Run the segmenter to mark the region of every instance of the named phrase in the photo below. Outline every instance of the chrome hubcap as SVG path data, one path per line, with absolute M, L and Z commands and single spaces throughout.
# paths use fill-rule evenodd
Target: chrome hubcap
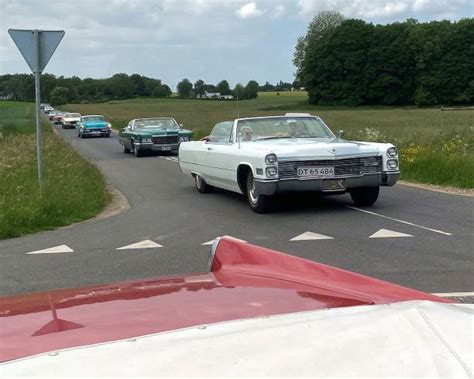
M 200 187 L 201 189 L 202 183 L 201 179 L 199 175 L 195 175 L 195 179 L 196 185 L 199 189 Z
M 255 186 L 255 182 L 252 180 L 250 189 L 249 190 L 249 197 L 252 203 L 255 204 L 258 202 L 258 196 L 259 196 L 256 190 Z

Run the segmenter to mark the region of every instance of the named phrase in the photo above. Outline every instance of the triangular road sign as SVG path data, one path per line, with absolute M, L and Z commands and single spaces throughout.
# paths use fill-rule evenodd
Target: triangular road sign
M 26 253 L 27 255 L 40 254 L 53 254 L 64 253 L 73 252 L 73 250 L 65 244 L 53 247 L 35 251 L 30 252 Z
M 40 54 L 39 59 L 39 68 L 36 67 L 35 44 L 34 30 L 25 30 L 9 29 L 8 31 L 12 39 L 32 71 L 38 70 L 42 72 L 65 34 L 65 31 L 38 31 L 39 37 L 39 50 Z
M 306 232 L 301 234 L 289 240 L 292 241 L 297 241 L 316 240 L 322 240 L 333 239 L 333 237 L 328 236 L 312 232 L 308 231 Z
M 389 230 L 385 229 L 380 229 L 380 230 L 368 237 L 371 238 L 392 238 L 409 237 L 413 237 L 412 235 L 394 231 Z
M 125 246 L 117 248 L 117 250 L 136 249 L 145 249 L 163 247 L 163 246 L 153 241 L 149 240 L 145 240 L 143 241 L 142 241 Z

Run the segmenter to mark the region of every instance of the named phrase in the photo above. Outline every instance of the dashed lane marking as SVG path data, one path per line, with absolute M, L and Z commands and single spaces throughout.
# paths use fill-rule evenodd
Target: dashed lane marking
M 73 252 L 73 248 L 72 250 L 69 246 L 62 244 L 64 245 L 59 245 L 57 246 L 44 249 L 30 252 L 26 253 L 27 255 L 42 254 L 51 254 L 68 253 Z
M 137 249 L 146 249 L 163 247 L 163 246 L 153 241 L 149 240 L 145 240 L 143 241 L 142 241 L 125 246 L 117 248 L 117 250 Z
M 296 236 L 289 240 L 290 241 L 298 241 L 317 240 L 322 240 L 335 239 L 332 237 L 308 231 Z
M 427 227 L 410 222 L 394 218 L 374 212 L 355 207 L 347 205 L 346 206 L 346 207 L 354 210 L 368 214 L 387 219 L 397 222 L 401 223 L 415 227 L 444 235 L 450 236 L 453 234 L 451 233 L 450 233 L 435 229 Z
M 227 235 L 223 236 L 221 236 L 233 240 L 246 243 L 247 241 L 240 239 Z M 214 242 L 218 237 L 217 238 L 203 243 L 200 245 L 204 246 L 208 245 L 212 245 Z
M 175 162 L 178 162 L 178 158 L 176 157 L 165 157 L 163 156 L 160 158 Z
M 413 235 L 403 233 L 390 230 L 386 229 L 380 229 L 380 230 L 368 237 L 371 238 L 392 238 L 409 237 L 413 237 Z

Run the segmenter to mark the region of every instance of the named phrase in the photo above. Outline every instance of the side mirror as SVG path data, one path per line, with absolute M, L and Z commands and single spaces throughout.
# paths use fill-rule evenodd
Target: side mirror
M 339 130 L 336 135 L 338 138 L 343 138 L 344 134 L 345 134 L 344 130 Z
M 203 137 L 199 140 L 204 142 L 206 143 L 210 141 L 210 140 L 209 136 L 205 136 L 207 137 Z

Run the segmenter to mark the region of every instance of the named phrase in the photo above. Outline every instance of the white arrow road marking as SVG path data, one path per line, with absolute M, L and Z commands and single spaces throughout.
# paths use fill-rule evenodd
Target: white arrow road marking
M 380 229 L 380 230 L 368 237 L 371 238 L 392 238 L 409 237 L 413 237 L 413 235 L 403 233 L 385 229 Z
M 233 237 L 228 235 L 221 236 L 226 238 L 240 242 L 246 243 L 247 241 Z M 201 244 L 202 245 L 212 245 L 217 238 L 212 240 L 211 240 Z
M 435 229 L 427 227 L 406 221 L 394 218 L 363 209 L 347 205 L 346 206 L 346 207 L 357 211 L 376 216 L 394 221 L 408 225 L 426 230 L 437 233 L 449 236 L 453 235 L 450 233 Z
M 125 246 L 117 248 L 117 250 L 134 249 L 145 249 L 163 247 L 163 246 L 153 241 L 149 240 L 145 240 L 143 241 L 142 241 Z
M 65 244 L 53 247 L 35 251 L 30 252 L 26 253 L 27 255 L 38 254 L 51 254 L 66 253 L 73 252 L 73 250 Z
M 315 233 L 313 232 L 307 231 L 289 240 L 292 241 L 297 241 L 316 240 L 320 240 L 335 239 L 332 237 L 320 234 Z

